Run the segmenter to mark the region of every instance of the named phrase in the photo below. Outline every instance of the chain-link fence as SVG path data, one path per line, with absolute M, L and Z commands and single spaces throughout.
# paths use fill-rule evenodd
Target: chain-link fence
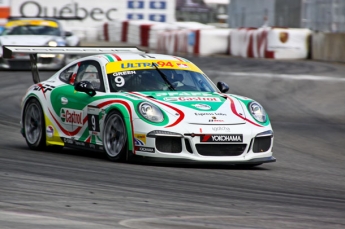
M 328 32 L 345 32 L 345 0 L 232 0 L 229 5 L 228 14 L 228 23 L 230 28 L 247 27 L 260 27 L 264 25 L 280 27 L 307 28 L 317 31 Z
M 325 32 L 345 32 L 345 0 L 303 0 L 302 5 L 302 10 L 301 27 L 308 28 L 313 30 Z

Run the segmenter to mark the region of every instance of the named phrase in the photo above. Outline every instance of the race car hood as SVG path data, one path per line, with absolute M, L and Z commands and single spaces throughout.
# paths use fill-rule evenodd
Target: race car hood
M 1 45 L 15 45 L 34 46 L 46 46 L 49 41 L 54 40 L 58 42 L 62 39 L 61 37 L 45 35 L 3 35 L 5 36 L 0 36 L 0 41 Z
M 184 121 L 191 124 L 242 124 L 246 123 L 245 118 L 245 113 L 242 106 L 238 100 L 230 95 L 222 95 L 217 93 L 201 92 L 146 92 L 145 95 L 158 101 L 161 109 L 166 110 L 166 107 L 173 107 L 174 112 L 176 112 L 184 116 Z

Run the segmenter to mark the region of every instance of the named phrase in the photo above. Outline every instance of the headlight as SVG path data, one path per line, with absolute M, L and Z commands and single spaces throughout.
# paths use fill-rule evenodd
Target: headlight
M 163 115 L 160 109 L 156 106 L 150 103 L 146 102 L 143 102 L 139 104 L 138 109 L 141 115 L 148 120 L 152 122 L 162 122 L 164 119 Z
M 248 106 L 250 111 L 252 115 L 257 121 L 261 122 L 265 122 L 267 118 L 266 112 L 265 111 L 261 105 L 259 103 L 255 102 L 250 102 Z
M 48 42 L 48 46 L 55 47 L 59 44 L 55 41 L 53 40 L 52 40 Z

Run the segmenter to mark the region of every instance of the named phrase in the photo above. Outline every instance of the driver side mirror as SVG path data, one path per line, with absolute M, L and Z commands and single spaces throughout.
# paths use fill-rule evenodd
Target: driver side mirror
M 222 93 L 226 93 L 229 89 L 229 86 L 224 82 L 221 81 L 217 83 L 217 87 Z
M 81 81 L 77 83 L 76 83 L 74 87 L 76 91 L 83 92 L 84 92 L 89 95 L 92 96 L 96 95 L 96 92 L 91 82 L 87 81 Z

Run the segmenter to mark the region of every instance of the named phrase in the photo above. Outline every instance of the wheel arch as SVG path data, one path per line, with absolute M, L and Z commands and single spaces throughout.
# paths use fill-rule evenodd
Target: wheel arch
M 109 114 L 114 111 L 117 111 L 122 117 L 125 123 L 125 125 L 127 132 L 127 142 L 128 150 L 133 151 L 134 149 L 134 140 L 133 142 L 134 134 L 134 129 L 133 124 L 131 120 L 131 112 L 129 111 L 128 110 L 125 105 L 121 104 L 115 104 L 106 108 L 106 115 L 104 119 L 104 124 L 108 114 Z M 102 127 L 102 131 L 103 133 L 104 126 Z
M 31 100 L 36 99 L 39 103 L 42 109 L 43 115 L 45 118 L 45 113 L 44 109 L 42 105 L 42 101 L 40 100 L 39 96 L 36 96 L 38 95 L 31 93 L 33 94 L 28 95 L 22 102 L 21 119 L 21 123 L 24 123 L 24 113 L 26 108 L 28 104 Z M 23 130 L 23 128 L 25 127 L 21 126 Z M 24 132 L 23 135 L 25 135 Z

